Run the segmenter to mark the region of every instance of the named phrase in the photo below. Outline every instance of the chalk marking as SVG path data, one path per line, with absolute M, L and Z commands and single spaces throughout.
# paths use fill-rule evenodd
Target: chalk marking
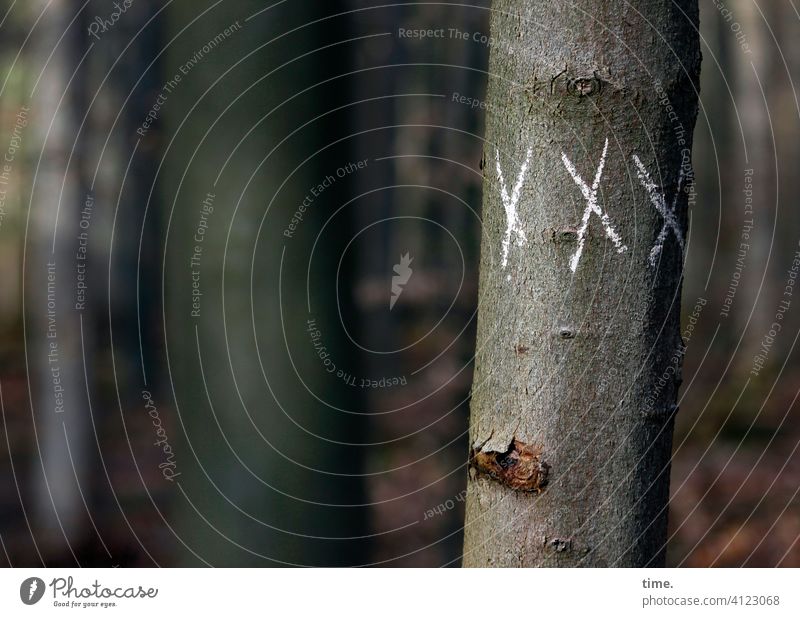
M 576 271 L 579 262 L 585 245 L 585 238 L 592 211 L 600 218 L 606 234 L 613 242 L 619 254 L 628 249 L 623 243 L 620 236 L 614 229 L 610 218 L 600 208 L 597 204 L 597 194 L 606 158 L 608 146 L 608 138 L 606 138 L 602 155 L 591 188 L 587 185 L 565 153 L 562 153 L 562 161 L 586 200 L 587 204 L 578 233 L 578 246 L 570 261 L 570 268 L 572 272 Z
M 509 196 L 507 188 L 501 168 L 500 161 L 499 150 L 496 149 L 496 167 L 501 189 L 501 197 L 505 211 L 507 220 L 507 226 L 504 237 L 502 241 L 502 265 L 503 269 L 507 266 L 508 254 L 512 233 L 516 235 L 516 246 L 522 246 L 526 243 L 527 239 L 518 216 L 517 205 L 520 197 L 520 193 L 524 178 L 527 171 L 532 153 L 532 148 L 528 147 L 525 161 L 520 169 L 516 184 L 513 188 L 511 195 Z
M 684 174 L 683 164 L 680 168 L 676 191 L 673 198 L 671 208 L 668 208 L 664 194 L 660 192 L 657 186 L 652 180 L 645 167 L 638 156 L 634 154 L 633 159 L 637 167 L 637 174 L 641 183 L 648 192 L 650 200 L 656 209 L 660 213 L 664 220 L 661 230 L 649 255 L 649 262 L 651 267 L 655 267 L 670 229 L 672 230 L 681 250 L 682 257 L 684 250 L 684 239 L 675 217 L 678 198 L 683 188 Z

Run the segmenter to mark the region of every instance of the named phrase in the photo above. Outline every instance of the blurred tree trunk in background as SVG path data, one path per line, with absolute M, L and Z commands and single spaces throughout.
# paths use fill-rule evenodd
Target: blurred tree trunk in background
M 485 163 L 484 234 L 481 259 L 477 353 L 471 412 L 471 468 L 468 486 L 464 563 L 469 566 L 640 566 L 661 564 L 664 557 L 674 405 L 680 381 L 680 289 L 687 206 L 686 188 L 693 182 L 689 155 L 696 116 L 700 57 L 696 1 L 650 0 L 632 5 L 621 1 L 551 4 L 498 0 L 493 6 Z M 674 228 L 669 227 L 654 265 L 649 260 L 676 199 Z M 503 264 L 502 241 L 508 246 L 508 265 Z M 660 213 L 650 198 L 667 202 Z
M 734 15 L 746 37 L 752 53 L 736 53 L 733 57 L 735 61 L 731 77 L 735 87 L 734 96 L 741 125 L 733 128 L 741 131 L 744 140 L 743 155 L 734 169 L 751 170 L 752 194 L 757 196 L 757 206 L 750 217 L 743 212 L 730 236 L 735 256 L 743 255 L 744 270 L 738 282 L 730 278 L 728 284 L 738 283 L 735 300 L 739 310 L 731 312 L 737 332 L 741 332 L 742 341 L 735 341 L 737 350 L 741 353 L 742 363 L 749 371 L 753 354 L 758 352 L 765 333 L 769 331 L 783 276 L 783 268 L 769 268 L 772 254 L 779 254 L 784 244 L 782 234 L 776 234 L 777 211 L 776 168 L 776 130 L 780 130 L 780 116 L 772 120 L 767 102 L 779 82 L 783 66 L 776 62 L 774 46 L 764 14 L 772 6 L 767 4 L 763 9 L 751 1 L 733 1 Z M 753 226 L 748 238 L 742 238 L 742 229 L 747 225 Z M 729 21 L 725 20 L 725 25 L 734 43 Z
M 347 386 L 324 368 L 309 336 L 307 320 L 314 319 L 329 352 L 336 353 L 336 260 L 328 250 L 332 238 L 348 238 L 342 217 L 333 217 L 322 234 L 320 230 L 342 201 L 315 200 L 291 239 L 283 234 L 309 192 L 348 161 L 344 149 L 335 143 L 349 132 L 342 116 L 331 111 L 341 104 L 343 80 L 324 81 L 345 72 L 339 60 L 348 22 L 340 18 L 313 24 L 322 15 L 336 13 L 336 5 L 304 2 L 276 3 L 270 9 L 261 2 L 212 3 L 184 0 L 171 4 L 169 38 L 176 37 L 166 51 L 165 84 L 171 79 L 159 117 L 164 119 L 165 174 L 160 178 L 165 204 L 164 218 L 166 350 L 170 381 L 162 399 L 176 401 L 170 430 L 181 437 L 176 448 L 178 476 L 168 483 L 176 501 L 175 535 L 187 544 L 183 564 L 209 562 L 221 566 L 286 565 L 346 565 L 361 563 L 360 539 L 345 540 L 363 534 L 363 509 L 348 507 L 362 502 L 358 449 L 346 444 L 359 441 L 360 420 L 336 407 L 349 408 Z M 311 269 L 306 273 L 313 246 L 319 240 Z
M 96 434 L 90 445 L 93 467 L 90 485 L 85 489 L 95 509 L 109 514 L 96 522 L 96 534 L 87 535 L 82 562 L 110 562 L 115 565 L 165 564 L 176 542 L 163 530 L 165 506 L 169 492 L 160 485 L 161 475 L 158 465 L 163 460 L 155 446 L 153 421 L 142 407 L 141 384 L 146 374 L 157 384 L 155 344 L 160 338 L 159 322 L 161 299 L 157 286 L 151 284 L 159 275 L 158 194 L 154 189 L 156 167 L 160 160 L 158 133 L 155 129 L 148 140 L 140 140 L 137 130 L 152 107 L 152 98 L 162 85 L 160 54 L 163 43 L 163 3 L 158 0 L 136 0 L 111 27 L 100 29 L 97 19 L 107 19 L 116 8 L 103 0 L 91 0 L 81 13 L 79 36 L 92 46 L 84 63 L 81 152 L 83 194 L 92 200 L 82 214 L 83 230 L 88 235 L 87 302 L 82 314 L 87 394 L 91 396 L 92 429 Z
M 153 176 L 153 152 L 133 150 L 135 131 L 150 107 L 149 94 L 160 79 L 154 59 L 160 39 L 154 1 L 139 1 L 113 26 L 93 37 L 87 28 L 97 16 L 107 16 L 108 4 L 98 0 L 84 4 L 67 1 L 42 3 L 31 12 L 44 11 L 30 38 L 31 50 L 20 57 L 33 68 L 24 72 L 31 99 L 31 145 L 36 173 L 32 179 L 26 273 L 27 339 L 38 345 L 28 358 L 32 374 L 41 371 L 33 397 L 40 464 L 33 464 L 36 496 L 33 508 L 41 552 L 48 565 L 147 563 L 139 544 L 150 545 L 151 556 L 158 554 L 155 540 L 148 537 L 158 516 L 153 509 L 133 507 L 151 502 L 144 490 L 134 499 L 127 491 L 132 477 L 149 484 L 158 463 L 150 444 L 132 457 L 134 436 L 153 429 L 144 414 L 124 414 L 126 409 L 141 407 L 137 385 L 142 371 L 138 333 L 154 332 L 152 301 L 140 315 L 137 309 L 137 272 L 146 280 L 153 278 L 154 253 L 146 242 L 143 257 L 138 257 L 142 221 Z M 55 396 L 58 386 L 63 390 L 63 406 Z M 134 514 L 125 512 L 119 497 Z M 108 516 L 91 515 L 99 510 Z
M 74 310 L 77 253 L 80 211 L 83 206 L 79 169 L 80 153 L 75 153 L 75 142 L 79 124 L 82 96 L 77 68 L 84 47 L 80 42 L 82 33 L 69 26 L 76 14 L 74 3 L 69 0 L 36 1 L 34 11 L 43 13 L 31 41 L 30 62 L 32 79 L 28 82 L 30 136 L 35 172 L 28 210 L 24 289 L 26 358 L 35 426 L 37 463 L 33 465 L 34 500 L 32 505 L 33 533 L 42 555 L 65 553 L 80 537 L 88 523 L 86 507 L 82 502 L 81 488 L 88 482 L 86 465 L 91 429 L 85 405 L 85 389 L 82 373 L 79 317 Z
M 351 324 L 370 349 L 395 350 L 391 353 L 360 353 L 359 373 L 376 382 L 383 377 L 402 378 L 401 386 L 369 388 L 361 392 L 369 414 L 369 448 L 365 449 L 366 489 L 370 498 L 371 563 L 395 567 L 457 566 L 461 556 L 465 478 L 463 474 L 471 364 L 474 344 L 481 178 L 479 169 L 483 113 L 462 101 L 484 101 L 488 46 L 456 37 L 422 41 L 399 36 L 399 29 L 451 29 L 478 35 L 487 31 L 489 1 L 479 0 L 463 6 L 427 4 L 392 5 L 348 0 L 348 4 L 358 11 L 353 17 L 359 34 L 386 33 L 356 43 L 354 97 L 360 103 L 352 110 L 354 157 L 370 159 L 368 173 L 356 175 L 358 200 L 351 213 L 358 235 L 358 282 L 354 291 L 358 310 Z M 389 305 L 393 269 L 405 253 L 412 257 L 413 274 L 395 305 Z

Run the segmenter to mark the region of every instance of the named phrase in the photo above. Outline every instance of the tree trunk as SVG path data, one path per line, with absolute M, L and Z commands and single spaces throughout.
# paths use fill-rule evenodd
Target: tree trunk
M 493 5 L 484 169 L 485 179 L 477 352 L 471 409 L 470 456 L 464 564 L 468 566 L 639 566 L 664 564 L 672 434 L 683 346 L 680 334 L 680 293 L 688 204 L 692 198 L 691 141 L 697 110 L 700 59 L 697 1 L 647 0 L 634 5 L 617 0 L 552 3 L 498 0 Z
M 278 565 L 331 566 L 355 565 L 363 561 L 363 509 L 349 506 L 366 502 L 360 488 L 358 449 L 348 444 L 360 441 L 360 417 L 349 412 L 354 389 L 329 372 L 323 361 L 337 349 L 336 271 L 338 251 L 327 252 L 332 238 L 352 238 L 341 217 L 328 218 L 345 199 L 332 199 L 342 180 L 315 195 L 312 191 L 347 162 L 344 116 L 326 112 L 342 106 L 342 44 L 343 18 L 314 23 L 328 13 L 337 14 L 338 2 L 317 6 L 306 1 L 275 4 L 248 20 L 266 4 L 252 0 L 224 4 L 197 18 L 211 3 L 183 0 L 170 4 L 171 36 L 196 19 L 189 36 L 178 37 L 165 56 L 166 75 L 180 75 L 197 50 L 228 28 L 233 32 L 182 78 L 164 105 L 166 155 L 164 191 L 165 215 L 166 353 L 175 407 L 176 458 L 181 476 L 165 484 L 175 495 L 174 532 L 189 549 L 176 559 L 180 565 L 249 566 Z M 334 361 L 343 367 L 348 359 L 338 352 Z M 319 354 L 311 335 L 321 338 Z
M 74 310 L 80 212 L 84 205 L 77 173 L 79 155 L 75 155 L 71 168 L 67 161 L 74 147 L 77 110 L 79 106 L 79 76 L 70 78 L 79 60 L 80 43 L 74 30 L 69 29 L 75 8 L 69 1 L 37 2 L 36 12 L 43 11 L 30 50 L 31 74 L 29 101 L 25 104 L 25 121 L 30 128 L 22 127 L 22 139 L 29 140 L 34 153 L 34 169 L 25 234 L 24 288 L 25 332 L 31 403 L 35 419 L 36 459 L 31 484 L 35 495 L 31 509 L 37 548 L 46 557 L 64 554 L 85 530 L 87 519 L 81 491 L 87 482 L 87 444 L 91 435 L 88 415 L 85 411 L 85 388 L 80 365 L 81 352 L 79 318 Z

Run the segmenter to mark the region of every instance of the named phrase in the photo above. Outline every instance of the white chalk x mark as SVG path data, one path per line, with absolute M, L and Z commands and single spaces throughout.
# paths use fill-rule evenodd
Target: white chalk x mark
M 606 138 L 601 158 L 591 187 L 584 181 L 566 154 L 562 152 L 562 161 L 586 200 L 587 204 L 578 233 L 578 246 L 570 261 L 570 268 L 572 272 L 576 271 L 579 262 L 584 248 L 586 235 L 591 214 L 595 213 L 600 219 L 606 234 L 614 244 L 619 254 L 628 249 L 622 242 L 620 235 L 614 230 L 611 220 L 597 204 L 598 190 L 604 167 L 608 148 L 608 138 Z
M 664 195 L 653 181 L 638 156 L 634 154 L 632 158 L 637 168 L 637 175 L 642 185 L 648 192 L 650 200 L 656 209 L 660 213 L 664 220 L 661 230 L 649 255 L 649 262 L 651 267 L 655 267 L 662 250 L 668 234 L 671 229 L 683 255 L 685 242 L 676 218 L 677 200 L 682 190 L 685 176 L 683 166 L 680 167 L 676 191 L 673 197 L 671 207 L 668 206 Z
M 516 182 L 510 195 L 509 194 L 501 168 L 499 150 L 496 149 L 496 167 L 501 190 L 501 197 L 506 214 L 507 226 L 502 243 L 502 268 L 506 268 L 512 233 L 515 237 L 517 246 L 523 246 L 527 240 L 518 215 L 517 207 L 524 178 L 528 168 L 532 154 L 532 148 L 528 148 L 525 161 L 520 169 Z

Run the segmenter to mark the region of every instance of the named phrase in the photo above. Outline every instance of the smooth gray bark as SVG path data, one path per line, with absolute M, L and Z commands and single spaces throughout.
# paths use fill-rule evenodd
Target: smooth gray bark
M 640 2 L 581 0 L 557 3 L 498 0 L 493 5 L 487 127 L 483 167 L 485 177 L 477 355 L 471 408 L 470 465 L 465 532 L 464 566 L 640 566 L 664 563 L 673 421 L 680 378 L 680 293 L 683 253 L 677 237 L 685 238 L 692 176 L 690 158 L 692 132 L 696 118 L 700 59 L 696 0 L 647 0 Z M 608 147 L 597 193 L 597 205 L 608 217 L 609 233 L 597 213 L 590 213 L 583 252 L 573 274 L 572 268 L 587 200 L 566 166 L 564 155 L 591 189 L 607 138 Z M 637 173 L 636 154 L 671 210 L 681 167 L 686 175 L 675 209 L 678 232 L 669 227 L 655 265 L 649 259 L 665 221 Z M 518 216 L 521 234 L 511 233 L 506 267 L 502 266 L 502 244 L 508 222 L 496 160 L 497 156 L 510 200 L 530 147 L 530 162 L 519 189 Z

